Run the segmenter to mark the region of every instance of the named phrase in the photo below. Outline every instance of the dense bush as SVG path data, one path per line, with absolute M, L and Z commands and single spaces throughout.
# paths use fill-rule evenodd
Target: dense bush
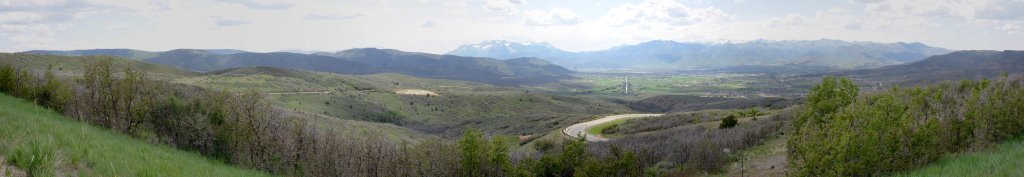
M 719 127 L 721 129 L 731 128 L 737 125 L 738 123 L 738 121 L 735 115 L 730 114 L 721 120 L 721 124 L 720 122 Z
M 793 124 L 794 128 L 788 141 L 789 159 L 794 176 L 867 176 L 887 174 L 897 171 L 918 167 L 937 160 L 944 154 L 979 149 L 1021 133 L 1024 128 L 1024 90 L 1018 80 L 1011 81 L 1004 78 L 997 81 L 963 81 L 958 84 L 947 82 L 927 87 L 902 88 L 896 87 L 890 90 L 858 96 L 858 87 L 845 78 L 825 77 L 821 84 L 814 86 L 807 98 L 807 103 Z

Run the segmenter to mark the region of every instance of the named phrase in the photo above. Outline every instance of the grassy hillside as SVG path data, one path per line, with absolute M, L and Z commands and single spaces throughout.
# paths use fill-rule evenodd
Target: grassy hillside
M 132 68 L 146 72 L 153 80 L 167 81 L 206 88 L 214 90 L 224 90 L 232 92 L 243 92 L 252 89 L 265 93 L 272 93 L 306 91 L 354 91 L 378 88 L 382 87 L 397 88 L 396 83 L 406 83 L 419 86 L 425 85 L 442 84 L 457 86 L 467 86 L 462 82 L 456 81 L 421 79 L 409 76 L 394 74 L 383 74 L 362 76 L 346 75 L 340 75 L 329 73 L 262 67 L 236 68 L 205 73 L 198 73 L 161 65 L 110 56 L 76 56 L 42 55 L 20 53 L 10 54 L 0 53 L 0 65 L 8 64 L 15 67 L 38 71 L 50 68 L 59 76 L 66 78 L 76 78 L 81 76 L 84 71 L 84 66 L 101 61 L 110 61 L 114 68 Z M 386 135 L 400 141 L 415 142 L 423 138 L 423 134 L 401 127 L 386 124 L 322 118 L 314 115 L 306 116 L 319 120 L 326 129 L 332 129 L 344 134 L 365 134 L 369 133 Z
M 393 92 L 400 89 L 420 89 L 432 91 L 471 91 L 475 89 L 482 89 L 493 88 L 493 86 L 477 83 L 449 80 L 420 78 L 399 74 L 390 73 L 367 75 L 342 75 L 330 73 L 266 67 L 243 67 L 214 71 L 205 73 L 200 76 L 175 79 L 173 82 L 225 91 L 238 92 L 253 89 L 264 92 L 276 93 L 287 92 L 336 92 L 367 91 L 372 90 L 384 92 Z
M 1024 174 L 1024 163 L 1024 135 L 1015 139 L 1005 142 L 994 148 L 987 151 L 967 153 L 952 155 L 934 163 L 919 169 L 895 175 L 893 176 L 905 176 L 909 177 L 926 176 L 996 176 L 1004 177 L 1017 176 Z
M 198 154 L 177 150 L 171 147 L 151 144 L 101 128 L 78 122 L 54 112 L 37 106 L 32 103 L 0 93 L 0 132 L 0 155 L 5 155 L 8 162 L 39 176 L 169 176 L 270 176 L 261 172 L 239 169 L 204 157 Z
M 943 55 L 932 56 L 920 61 L 871 69 L 866 69 L 800 76 L 786 79 L 791 81 L 812 78 L 816 79 L 826 75 L 832 75 L 848 77 L 863 87 L 877 87 L 884 88 L 899 85 L 903 86 L 918 85 L 927 85 L 946 80 L 963 80 L 994 79 L 1005 73 L 1012 77 L 1024 77 L 1024 51 L 1008 51 L 959 51 Z
M 334 74 L 326 73 L 309 72 L 287 69 L 283 69 L 263 67 L 247 67 L 245 68 L 236 68 L 211 72 L 195 77 L 180 78 L 173 81 L 173 82 L 213 89 L 234 92 L 243 92 L 252 89 L 263 92 L 277 93 L 282 92 L 310 92 L 339 91 L 354 90 L 360 87 L 350 83 L 345 79 Z
M 281 68 L 288 68 L 352 74 L 367 74 L 381 70 L 378 68 L 360 63 L 332 57 L 279 52 L 275 53 L 245 53 L 223 54 L 213 53 L 205 50 L 187 49 L 179 49 L 160 53 L 160 54 L 154 57 L 147 59 L 144 61 L 197 71 L 203 72 L 242 67 L 267 66 Z
M 343 51 L 336 53 L 326 53 L 314 55 L 281 52 L 267 53 L 253 53 L 245 52 L 241 53 L 221 54 L 203 50 L 179 49 L 161 53 L 144 61 L 204 72 L 241 67 L 251 67 L 260 66 L 296 69 L 344 74 L 363 74 L 396 73 L 411 75 L 419 77 L 470 81 L 504 85 L 514 85 L 531 84 L 557 81 L 564 78 L 568 78 L 572 71 L 536 58 L 527 58 L 508 60 L 498 60 L 486 58 L 464 57 L 448 55 L 438 55 L 383 49 L 355 49 Z
M 35 50 L 23 52 L 20 53 L 34 54 L 51 55 L 74 56 L 106 55 L 126 58 L 134 60 L 142 60 L 150 58 L 157 56 L 159 52 L 144 51 L 140 50 L 126 49 L 89 49 L 85 50 L 56 51 L 52 50 Z
M 439 96 L 402 95 L 389 92 L 367 91 L 369 92 L 348 92 L 325 94 L 307 94 L 273 95 L 272 99 L 277 101 L 288 107 L 309 112 L 313 112 L 346 119 L 393 123 L 429 132 L 448 133 L 452 135 L 460 133 L 464 127 L 472 127 L 490 132 L 497 132 L 503 134 L 529 134 L 545 132 L 559 128 L 571 123 L 600 114 L 608 114 L 618 112 L 625 112 L 629 110 L 623 106 L 603 101 L 551 95 L 503 91 L 466 93 L 438 91 Z
M 453 80 L 420 78 L 401 74 L 343 75 L 330 73 L 263 67 L 245 67 L 209 72 L 201 76 L 175 79 L 173 82 L 202 87 L 237 92 L 252 89 L 270 93 L 272 99 L 283 106 L 303 111 L 351 120 L 392 123 L 430 132 L 455 134 L 461 133 L 464 127 L 472 127 L 502 134 L 530 134 L 546 132 L 597 114 L 628 111 L 626 107 L 601 100 L 531 93 L 518 88 L 500 87 L 485 84 Z M 432 96 L 400 94 L 395 92 L 410 89 L 432 92 Z

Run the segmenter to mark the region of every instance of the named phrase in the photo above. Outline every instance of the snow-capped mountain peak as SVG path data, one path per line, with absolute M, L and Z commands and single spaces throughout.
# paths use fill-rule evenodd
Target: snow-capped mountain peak
M 546 42 L 519 42 L 500 40 L 488 40 L 480 43 L 463 45 L 447 54 L 454 55 L 495 58 L 500 59 L 506 59 L 526 57 L 543 57 L 552 54 L 561 54 L 568 53 Z

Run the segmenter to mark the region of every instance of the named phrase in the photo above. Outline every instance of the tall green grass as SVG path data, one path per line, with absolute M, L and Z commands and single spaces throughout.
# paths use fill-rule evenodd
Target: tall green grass
M 595 125 L 586 130 L 588 134 L 598 135 L 602 135 L 603 137 L 603 132 L 604 130 L 623 123 L 628 119 L 617 119 L 619 120 L 615 120 Z
M 236 168 L 204 157 L 198 154 L 178 150 L 168 146 L 150 144 L 115 132 L 76 121 L 26 101 L 0 93 L 0 154 L 6 156 L 7 162 L 27 171 L 32 176 L 68 176 L 72 175 L 85 176 L 270 176 L 261 172 Z
M 1005 177 L 1024 176 L 1024 136 L 1020 136 L 1015 139 L 1005 142 L 994 148 L 987 151 L 965 153 L 949 156 L 939 161 L 919 169 L 895 175 L 894 176 L 916 177 L 921 176 L 976 176 Z

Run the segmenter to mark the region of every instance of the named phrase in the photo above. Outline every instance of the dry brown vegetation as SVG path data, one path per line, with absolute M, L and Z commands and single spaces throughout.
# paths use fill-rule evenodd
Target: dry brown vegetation
M 627 136 L 621 137 L 613 141 L 596 146 L 598 149 L 610 146 L 619 146 L 630 151 L 636 152 L 642 166 L 651 167 L 663 173 L 674 174 L 709 172 L 721 172 L 731 159 L 733 154 L 747 148 L 761 144 L 768 139 L 781 135 L 787 124 L 794 116 L 793 110 L 785 109 L 767 118 L 759 119 L 739 124 L 732 128 L 727 129 L 709 128 L 705 126 L 684 126 L 704 123 L 704 121 L 714 121 L 722 117 L 700 116 L 702 114 L 678 114 L 667 116 L 669 121 L 677 121 L 680 126 Z M 665 122 L 660 121 L 652 121 L 647 123 L 661 124 Z M 714 112 L 705 112 L 714 115 Z

